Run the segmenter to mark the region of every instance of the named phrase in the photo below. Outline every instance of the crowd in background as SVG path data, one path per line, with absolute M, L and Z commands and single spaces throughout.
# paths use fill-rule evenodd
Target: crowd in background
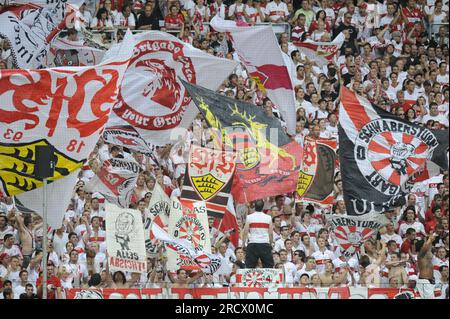
M 252 0 L 242 1 L 169 0 L 131 1 L 93 0 L 81 6 L 79 32 L 82 28 L 104 30 L 112 27 L 170 31 L 184 41 L 212 55 L 239 60 L 226 34 L 215 32 L 207 24 L 214 15 L 251 24 L 264 22 L 289 23 L 291 33 L 278 34 L 280 49 L 291 57 L 296 69 L 291 79 L 295 89 L 297 122 L 295 140 L 302 145 L 306 136 L 314 138 L 338 139 L 337 129 L 340 86 L 345 86 L 390 112 L 408 121 L 433 129 L 448 128 L 449 94 L 448 1 L 420 0 L 397 1 L 391 0 L 327 0 L 279 1 Z M 299 199 L 292 193 L 264 199 L 263 212 L 271 217 L 273 267 L 283 269 L 286 286 L 315 287 L 365 286 L 372 287 L 415 288 L 418 278 L 416 241 L 432 239 L 435 298 L 448 298 L 449 209 L 449 179 L 448 172 L 417 182 L 405 199 L 406 205 L 385 213 L 391 222 L 363 245 L 359 254 L 348 260 L 342 256 L 325 214 L 346 214 L 339 165 L 336 169 L 333 206 L 323 207 Z M 220 236 L 210 220 L 212 251 L 223 260 L 221 266 L 215 274 L 194 273 L 181 269 L 174 273 L 166 271 L 167 258 L 162 244 L 157 254 L 148 256 L 148 274 L 109 272 L 105 242 L 104 199 L 99 193 L 87 193 L 83 187 L 92 176 L 100 160 L 111 157 L 133 157 L 142 168 L 132 199 L 131 207 L 138 209 L 145 218 L 155 184 L 159 183 L 168 196 L 179 196 L 190 144 L 208 145 L 211 140 L 205 120 L 199 115 L 194 121 L 183 144 L 157 147 L 154 154 L 159 164 L 145 156 L 100 140 L 81 173 L 61 226 L 48 234 L 49 298 L 64 298 L 64 288 L 83 287 L 112 288 L 135 287 L 221 287 L 235 284 L 237 270 L 245 268 L 249 248 L 243 230 L 248 217 L 255 211 L 255 203 L 236 204 L 240 238 L 239 247 L 232 247 L 227 236 Z M 0 298 L 37 298 L 42 290 L 42 219 L 39 215 L 20 212 L 16 209 L 12 198 L 0 198 Z M 250 103 L 283 121 L 272 101 L 266 97 L 241 64 L 219 89 L 219 93 Z M 332 41 L 340 32 L 344 32 L 345 40 L 335 61 L 321 67 L 300 52 L 291 41 Z M 13 68 L 10 47 L 6 40 L 1 42 L 0 69 Z

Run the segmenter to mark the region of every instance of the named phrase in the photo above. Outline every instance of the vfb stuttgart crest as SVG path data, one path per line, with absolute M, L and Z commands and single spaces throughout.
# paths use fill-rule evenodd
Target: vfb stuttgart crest
M 192 186 L 196 192 L 204 201 L 212 198 L 222 190 L 227 185 L 231 178 L 235 168 L 235 155 L 231 152 L 223 152 L 219 150 L 214 150 L 200 147 L 193 145 L 191 149 L 188 171 Z
M 317 161 L 318 157 L 317 150 L 317 145 L 315 141 L 309 139 L 305 139 L 304 152 L 302 167 L 299 173 L 299 176 L 297 184 L 297 193 L 300 198 L 307 192 L 311 185 L 317 169 Z
M 183 44 L 172 41 L 158 39 L 142 41 L 136 45 L 134 55 L 125 74 L 114 111 L 117 115 L 134 127 L 150 130 L 166 130 L 178 126 L 187 107 L 191 101 L 191 97 L 176 76 L 179 75 L 190 83 L 196 83 L 196 74 L 192 60 L 183 54 Z
M 389 196 L 397 195 L 402 189 L 402 185 L 406 185 L 409 178 L 413 175 L 416 170 L 425 165 L 427 159 L 431 158 L 433 151 L 438 145 L 438 141 L 432 132 L 425 128 L 417 127 L 392 119 L 377 119 L 365 125 L 360 131 L 355 142 L 355 150 L 354 157 L 361 172 L 368 182 L 375 188 L 382 193 Z

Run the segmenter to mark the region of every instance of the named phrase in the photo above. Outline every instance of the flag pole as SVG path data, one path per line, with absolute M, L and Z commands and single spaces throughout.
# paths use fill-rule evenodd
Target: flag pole
M 42 242 L 43 250 L 43 281 L 42 285 L 43 293 L 42 297 L 43 299 L 47 299 L 47 282 L 48 278 L 47 273 L 48 245 L 47 233 L 48 229 L 47 222 L 47 180 L 45 177 L 43 180 L 43 236 L 43 244 Z

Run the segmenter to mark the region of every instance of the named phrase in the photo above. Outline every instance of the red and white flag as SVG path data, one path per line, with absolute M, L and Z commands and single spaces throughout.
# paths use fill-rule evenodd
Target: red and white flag
M 241 61 L 246 67 L 251 77 L 256 80 L 259 85 L 276 106 L 279 110 L 286 124 L 287 128 L 289 134 L 295 134 L 296 117 L 295 112 L 295 96 L 291 79 L 279 45 L 271 26 L 265 26 L 253 27 L 239 26 L 233 21 L 227 21 L 215 16 L 210 23 L 211 27 L 220 32 L 227 32 L 228 36 L 237 52 Z
M 363 216 L 347 216 L 333 215 L 329 218 L 329 222 L 332 227 L 334 236 L 340 247 L 341 252 L 348 260 L 357 252 L 359 252 L 360 248 L 364 243 L 366 241 L 376 234 L 381 227 L 389 222 L 383 215 L 374 212 Z
M 111 158 L 111 159 L 104 161 L 102 166 L 96 174 L 85 186 L 86 191 L 98 192 L 103 196 L 111 203 L 123 208 L 128 208 L 131 202 L 131 198 L 137 179 L 140 169 L 139 165 L 134 160 L 115 158 Z
M 49 224 L 54 228 L 59 228 L 77 178 L 77 174 L 96 144 L 107 121 L 117 96 L 117 92 L 130 59 L 134 45 L 134 40 L 130 32 L 121 44 L 120 53 L 96 66 L 29 70 L 0 70 L 0 122 L 4 132 L 0 136 L 0 193 L 4 196 L 17 195 L 24 206 L 39 212 L 42 212 L 42 192 L 39 188 L 43 185 L 43 180 L 34 176 L 36 153 L 36 146 L 53 146 L 56 159 L 54 177 L 49 178 L 48 195 Z
M 331 42 L 316 42 L 311 40 L 303 41 L 294 41 L 293 43 L 298 49 L 302 53 L 309 59 L 315 61 L 321 68 L 331 62 L 333 62 L 336 55 L 339 51 L 345 39 L 344 35 L 342 32 Z
M 151 226 L 151 231 L 150 236 L 164 243 L 170 252 L 176 253 L 177 257 L 181 262 L 182 265 L 179 268 L 194 270 L 201 270 L 206 273 L 213 273 L 219 269 L 221 264 L 221 259 L 220 259 L 209 253 L 194 248 L 191 242 L 186 239 L 172 237 L 159 225 L 154 221 Z
M 214 227 L 220 232 L 219 235 L 227 236 L 229 238 L 230 242 L 234 247 L 233 249 L 239 247 L 239 226 L 237 221 L 236 214 L 234 206 L 233 196 L 230 194 L 225 212 L 223 218 L 220 219 L 216 218 L 214 223 Z
M 50 49 L 44 60 L 44 66 L 48 67 L 71 66 L 92 66 L 100 63 L 104 55 L 105 51 L 88 46 L 82 40 L 76 41 L 71 41 L 66 38 L 55 38 L 50 45 Z
M 81 0 L 75 1 L 75 5 L 71 5 L 62 0 L 58 0 L 46 5 L 41 0 L 36 4 L 31 2 L 17 5 L 6 6 L 0 14 L 0 36 L 6 38 L 11 45 L 11 52 L 14 65 L 19 68 L 27 68 L 34 69 L 42 66 L 48 50 L 49 44 L 58 33 L 66 27 L 66 21 L 69 21 L 75 15 Z
M 181 83 L 180 79 L 214 90 L 218 89 L 227 76 L 236 68 L 237 62 L 215 57 L 193 47 L 168 33 L 156 31 L 150 31 L 135 36 L 136 44 L 133 57 L 124 78 L 119 95 L 118 101 L 115 106 L 108 126 L 129 124 L 134 127 L 146 141 L 156 145 L 161 145 L 177 141 L 180 131 L 176 131 L 177 128 L 186 128 L 191 125 L 198 111 L 189 94 Z

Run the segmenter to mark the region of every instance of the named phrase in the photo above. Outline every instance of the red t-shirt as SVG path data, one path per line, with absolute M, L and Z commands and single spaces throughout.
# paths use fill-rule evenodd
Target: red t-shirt
M 181 26 L 184 22 L 184 18 L 182 14 L 179 13 L 176 17 L 173 17 L 171 14 L 166 16 L 165 19 L 165 24 L 166 28 L 181 28 Z
M 47 284 L 50 285 L 50 284 L 54 286 L 56 288 L 61 287 L 61 282 L 59 278 L 55 276 L 53 276 L 47 279 Z M 51 290 L 47 290 L 47 299 L 56 299 L 55 290 L 53 289 Z M 36 287 L 38 287 L 42 286 L 43 277 L 39 277 L 36 283 Z
M 400 250 L 403 253 L 408 253 L 411 246 L 411 242 L 407 239 L 402 243 Z

